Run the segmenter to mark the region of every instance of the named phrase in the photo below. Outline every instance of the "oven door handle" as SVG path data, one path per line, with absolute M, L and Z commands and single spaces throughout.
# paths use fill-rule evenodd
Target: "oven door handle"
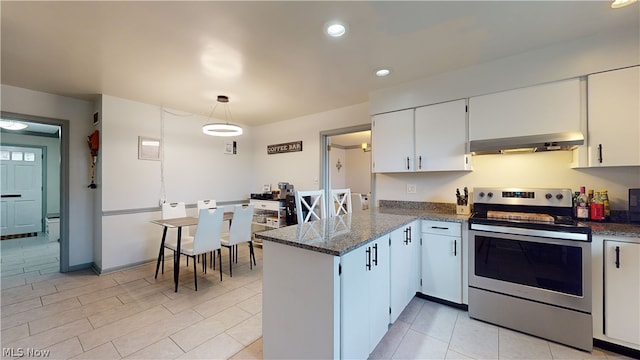
M 590 241 L 588 234 L 566 232 L 534 229 L 530 229 L 514 227 L 479 224 L 472 223 L 469 228 L 472 230 L 479 230 L 483 231 L 507 234 L 512 234 L 530 236 L 544 237 L 567 240 Z

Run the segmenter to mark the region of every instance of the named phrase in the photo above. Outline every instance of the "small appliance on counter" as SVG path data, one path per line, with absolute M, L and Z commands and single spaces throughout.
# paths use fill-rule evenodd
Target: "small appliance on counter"
M 629 217 L 629 222 L 640 223 L 640 188 L 630 188 L 629 191 L 628 205 Z
M 251 193 L 250 196 L 251 199 L 262 200 L 273 200 L 273 195 L 270 191 L 269 193 Z
M 289 182 L 280 182 L 278 183 L 279 193 L 279 199 L 284 200 L 286 199 L 288 195 L 294 195 L 294 187 L 293 185 L 288 183 Z

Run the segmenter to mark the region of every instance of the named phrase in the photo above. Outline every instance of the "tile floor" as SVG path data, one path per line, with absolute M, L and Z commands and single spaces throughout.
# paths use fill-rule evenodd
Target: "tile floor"
M 57 243 L 47 243 L 42 237 L 0 241 L 1 276 L 1 341 L 4 358 L 18 357 L 19 353 L 7 354 L 5 349 L 30 349 L 48 351 L 49 359 L 262 359 L 261 298 L 262 284 L 261 249 L 256 248 L 257 266 L 249 270 L 247 247 L 242 245 L 238 264 L 234 265 L 233 277 L 228 276 L 228 251 L 223 251 L 223 282 L 219 281 L 218 272 L 198 273 L 198 291 L 194 292 L 192 267 L 181 270 L 180 292 L 174 293 L 170 260 L 165 265 L 165 273 L 154 280 L 154 262 L 97 277 L 90 269 L 65 274 L 57 273 L 58 250 Z M 371 355 L 371 359 L 597 359 L 625 357 L 598 349 L 588 353 L 470 319 L 466 312 L 415 297 Z

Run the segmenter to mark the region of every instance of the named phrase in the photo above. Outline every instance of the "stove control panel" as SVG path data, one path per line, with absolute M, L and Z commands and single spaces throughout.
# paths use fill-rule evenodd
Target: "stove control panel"
M 572 194 L 571 189 L 547 189 L 525 188 L 474 188 L 473 197 L 474 203 L 491 204 L 514 205 L 545 206 L 572 207 Z

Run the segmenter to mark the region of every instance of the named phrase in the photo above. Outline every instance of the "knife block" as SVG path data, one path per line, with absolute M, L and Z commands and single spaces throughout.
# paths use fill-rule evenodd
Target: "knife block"
M 459 215 L 470 215 L 470 205 L 456 205 L 456 214 Z

